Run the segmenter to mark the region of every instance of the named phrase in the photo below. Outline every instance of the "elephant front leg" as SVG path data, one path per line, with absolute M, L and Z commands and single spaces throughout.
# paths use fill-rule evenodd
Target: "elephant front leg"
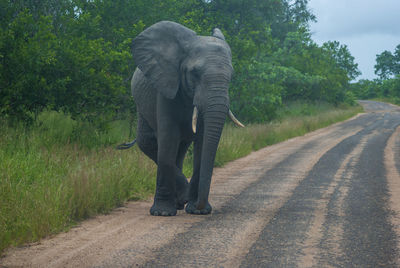
M 155 216 L 172 216 L 176 215 L 177 211 L 177 187 L 179 187 L 179 183 L 177 186 L 177 177 L 179 176 L 180 172 L 175 163 L 176 155 L 178 149 L 178 145 L 174 146 L 173 139 L 168 144 L 164 144 L 159 141 L 158 149 L 158 154 L 157 165 L 158 163 L 157 176 L 156 191 L 153 205 L 150 210 L 150 213 Z
M 164 121 L 159 118 L 158 126 L 159 128 L 157 138 L 158 145 L 157 162 L 158 167 L 157 174 L 156 192 L 153 205 L 150 210 L 150 213 L 155 216 L 173 216 L 177 214 L 177 177 L 181 174 L 176 164 L 176 160 L 179 148 L 180 140 L 180 136 L 179 129 L 173 127 L 175 123 L 174 121 L 164 117 Z
M 190 214 L 203 215 L 210 214 L 212 210 L 212 209 L 211 205 L 207 202 L 207 203 L 203 208 L 199 209 L 198 207 L 198 203 L 197 199 L 198 199 L 199 178 L 199 174 L 198 173 L 197 175 L 195 171 L 190 182 L 189 193 L 189 200 L 185 208 L 186 213 Z
M 153 204 L 150 210 L 151 215 L 158 216 L 173 216 L 177 214 L 176 201 L 176 167 L 169 165 L 171 164 L 160 162 L 158 163 L 157 178 L 156 191 Z

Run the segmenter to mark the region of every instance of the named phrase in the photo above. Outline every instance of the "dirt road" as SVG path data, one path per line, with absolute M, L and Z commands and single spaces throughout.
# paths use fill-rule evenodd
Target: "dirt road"
M 400 109 L 390 105 L 363 100 L 367 112 L 345 122 L 263 149 L 215 170 L 210 198 L 214 207 L 213 214 L 206 216 L 193 216 L 180 211 L 176 217 L 154 217 L 149 215 L 150 202 L 132 202 L 108 215 L 99 217 L 85 222 L 70 231 L 27 247 L 10 250 L 5 258 L 0 260 L 0 266 L 13 267 L 240 267 L 400 267 Z

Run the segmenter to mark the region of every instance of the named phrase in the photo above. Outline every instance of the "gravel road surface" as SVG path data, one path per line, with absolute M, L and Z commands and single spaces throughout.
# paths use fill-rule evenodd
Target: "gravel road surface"
M 10 249 L 0 261 L 0 266 L 11 267 L 400 267 L 400 108 L 392 105 L 370 101 L 360 101 L 366 112 L 344 122 L 263 149 L 214 170 L 210 199 L 214 209 L 212 215 L 202 216 L 188 215 L 180 211 L 176 217 L 156 217 L 148 215 L 151 202 L 131 202 L 107 215 L 100 216 L 84 222 L 70 231 L 25 247 Z

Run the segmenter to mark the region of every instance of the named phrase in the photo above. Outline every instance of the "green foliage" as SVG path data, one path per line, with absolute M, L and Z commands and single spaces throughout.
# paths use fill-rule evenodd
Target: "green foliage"
M 1 75 L 0 110 L 1 114 L 12 116 L 22 119 L 30 120 L 28 112 L 37 114 L 50 103 L 50 99 L 49 94 L 53 87 L 53 79 L 47 75 L 55 65 L 56 59 L 55 47 L 56 43 L 56 37 L 51 31 L 51 17 L 42 17 L 36 20 L 27 10 L 22 10 L 7 27 L 0 30 L 0 57 L 1 61 L 0 70 Z
M 339 68 L 343 70 L 347 75 L 350 81 L 354 79 L 362 73 L 358 70 L 358 64 L 354 63 L 354 58 L 351 54 L 346 45 L 342 45 L 337 41 L 330 41 L 323 44 L 323 48 L 329 52 L 329 53 L 333 58 L 336 62 Z
M 385 51 L 380 54 L 377 55 L 376 59 L 375 72 L 382 80 L 391 78 L 400 75 L 400 43 L 396 48 L 394 53 L 393 54 L 389 51 Z
M 129 69 L 132 65 L 129 50 L 129 41 L 122 42 L 115 46 L 110 42 L 101 37 L 100 18 L 89 13 L 76 16 L 57 14 L 58 16 L 44 15 L 33 12 L 31 9 L 23 9 L 7 21 L 2 21 L 3 26 L 0 33 L 0 53 L 1 89 L 0 96 L 1 114 L 31 123 L 38 113 L 45 108 L 56 110 L 62 110 L 76 118 L 78 117 L 92 122 L 109 120 L 115 116 L 115 111 L 127 109 L 124 104 L 131 105 L 128 88 Z M 62 20 L 61 25 L 56 25 L 55 18 Z M 20 5 L 29 7 L 24 1 L 20 1 Z M 16 6 L 9 2 L 9 9 Z
M 281 96 L 282 86 L 276 83 L 271 83 L 275 79 L 274 74 L 268 70 L 274 68 L 270 64 L 254 60 L 247 65 L 243 67 L 247 71 L 238 72 L 234 79 L 232 88 L 230 92 L 232 109 L 237 112 L 238 117 L 245 121 L 256 122 L 263 122 L 272 120 L 275 116 L 276 109 L 280 106 L 282 102 Z
M 372 81 L 364 79 L 360 79 L 357 83 L 353 83 L 351 86 L 351 91 L 360 99 L 371 99 L 377 97 L 377 92 L 376 90 L 378 85 L 377 81 Z
M 2 2 L 2 14 L 0 36 L 0 114 L 12 120 L 21 120 L 31 124 L 43 109 L 62 111 L 74 118 L 90 122 L 101 129 L 107 128 L 106 124 L 136 110 L 130 96 L 129 81 L 135 67 L 130 54 L 130 45 L 133 38 L 145 28 L 160 20 L 170 20 L 178 22 L 203 35 L 208 35 L 214 27 L 220 27 L 232 49 L 235 72 L 231 89 L 232 107 L 238 111 L 243 121 L 260 122 L 272 120 L 282 102 L 299 99 L 310 100 L 324 100 L 336 104 L 352 98 L 347 92 L 348 82 L 359 74 L 357 67 L 346 46 L 333 41 L 319 48 L 311 39 L 308 23 L 316 19 L 307 6 L 309 0 L 214 0 L 210 1 L 196 0 L 183 1 L 169 0 L 129 1 L 46 0 L 39 3 L 25 0 Z
M 398 104 L 400 101 L 400 43 L 396 48 L 393 54 L 389 51 L 385 51 L 380 54 L 378 54 L 376 58 L 375 73 L 379 75 L 381 79 L 369 80 L 361 80 L 351 85 L 351 89 L 355 96 L 362 99 L 379 99 Z

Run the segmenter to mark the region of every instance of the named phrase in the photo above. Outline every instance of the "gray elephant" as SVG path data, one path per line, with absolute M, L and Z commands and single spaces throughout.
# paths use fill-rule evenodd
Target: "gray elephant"
M 193 31 L 177 23 L 166 21 L 162 21 L 151 26 L 137 36 L 133 41 L 133 57 L 138 67 L 135 71 L 131 80 L 132 94 L 137 105 L 138 121 L 136 142 L 141 150 L 158 165 L 155 198 L 149 213 L 158 216 L 171 216 L 176 215 L 178 209 L 183 209 L 186 202 L 186 212 L 193 214 L 209 214 L 212 208 L 208 201 L 213 166 L 216 153 L 226 116 L 229 115 L 236 124 L 243 126 L 233 115 L 229 109 L 228 88 L 233 70 L 231 62 L 231 51 L 220 29 L 214 29 L 212 36 L 199 36 Z M 189 184 L 182 172 L 183 161 L 189 146 L 194 141 L 194 154 L 193 175 Z M 121 148 L 128 148 L 135 143 L 126 143 Z

